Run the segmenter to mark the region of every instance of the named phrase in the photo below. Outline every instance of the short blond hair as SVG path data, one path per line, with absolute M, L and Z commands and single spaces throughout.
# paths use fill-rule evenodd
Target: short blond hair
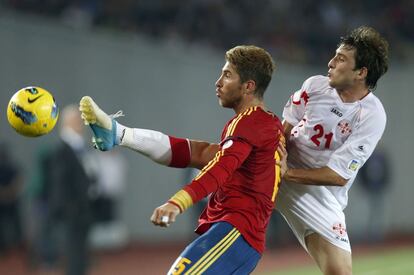
M 256 97 L 262 98 L 271 80 L 273 72 L 275 69 L 275 63 L 270 54 L 265 50 L 259 47 L 252 45 L 241 45 L 233 48 L 227 51 L 225 55 L 225 59 L 234 66 L 236 70 L 240 77 L 242 83 L 251 80 L 255 81 L 256 85 Z

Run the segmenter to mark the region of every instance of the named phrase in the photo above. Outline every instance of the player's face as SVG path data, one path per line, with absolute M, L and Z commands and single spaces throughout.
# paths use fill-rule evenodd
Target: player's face
M 216 82 L 216 94 L 219 99 L 219 102 L 222 107 L 233 108 L 237 107 L 242 100 L 242 85 L 239 74 L 236 71 L 235 66 L 228 62 L 227 61 L 222 69 L 222 72 L 219 78 Z
M 355 49 L 349 49 L 341 45 L 336 51 L 335 56 L 329 61 L 328 65 L 329 69 L 328 72 L 329 82 L 330 86 L 335 88 L 340 91 L 352 87 L 356 83 L 358 72 L 358 70 L 355 70 Z

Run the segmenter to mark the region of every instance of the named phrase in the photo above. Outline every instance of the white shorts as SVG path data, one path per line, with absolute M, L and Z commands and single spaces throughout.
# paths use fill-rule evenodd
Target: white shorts
M 313 233 L 318 234 L 334 245 L 351 253 L 351 247 L 346 229 L 345 216 L 341 207 L 333 195 L 325 190 L 320 186 L 308 186 L 297 184 L 282 183 L 276 201 L 276 209 L 282 214 L 303 247 L 307 250 L 305 237 Z

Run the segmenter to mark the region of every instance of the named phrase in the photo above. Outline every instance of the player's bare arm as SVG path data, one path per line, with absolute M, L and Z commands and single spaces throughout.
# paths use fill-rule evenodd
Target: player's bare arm
M 282 125 L 283 125 L 285 138 L 287 142 L 289 139 L 289 138 L 291 131 L 294 126 L 289 123 L 285 120 Z
M 219 145 L 217 144 L 212 144 L 204 141 L 190 140 L 191 152 L 191 158 L 189 166 L 192 167 L 196 168 L 201 169 L 206 165 L 207 165 L 209 161 L 213 159 L 215 155 L 219 150 Z
M 281 177 L 282 179 L 288 170 L 287 159 L 287 157 L 288 155 L 285 144 L 279 144 L 277 151 L 278 151 L 279 156 L 279 160 L 276 160 L 276 164 L 280 167 L 280 171 Z
M 285 180 L 294 183 L 313 185 L 340 186 L 344 186 L 348 181 L 331 169 L 326 166 L 325 167 L 309 169 L 301 169 L 289 168 L 285 174 L 283 178 Z

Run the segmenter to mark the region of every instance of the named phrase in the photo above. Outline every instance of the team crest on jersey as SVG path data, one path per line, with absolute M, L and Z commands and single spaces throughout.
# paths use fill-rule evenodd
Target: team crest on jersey
M 337 125 L 337 129 L 339 133 L 343 136 L 347 136 L 351 134 L 352 132 L 352 126 L 350 121 L 346 120 L 341 120 Z

